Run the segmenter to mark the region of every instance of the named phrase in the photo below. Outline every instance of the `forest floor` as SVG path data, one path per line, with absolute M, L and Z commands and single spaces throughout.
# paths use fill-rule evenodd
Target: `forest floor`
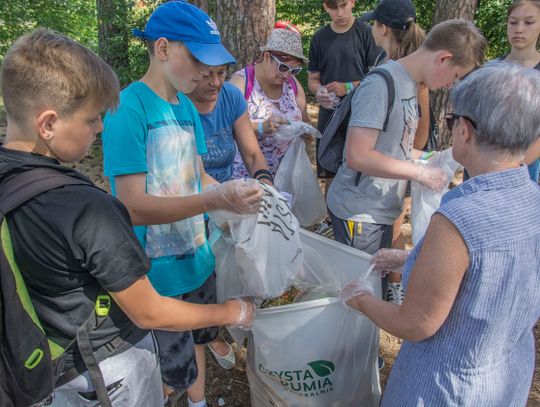
M 251 403 L 249 389 L 249 385 L 246 374 L 246 348 L 237 349 L 236 345 L 233 345 L 236 352 L 237 362 L 235 367 L 230 370 L 225 370 L 219 367 L 207 349 L 206 377 L 207 399 L 209 406 L 242 407 L 250 407 Z M 109 191 L 109 185 L 103 174 L 102 149 L 100 138 L 93 145 L 91 150 L 87 156 L 76 164 L 66 164 L 69 166 L 75 168 L 89 177 L 99 186 Z M 380 339 L 380 353 L 385 362 L 385 366 L 380 370 L 381 385 L 383 389 L 393 364 L 401 345 L 401 340 L 381 330 Z M 540 407 L 540 323 L 535 326 L 536 357 L 535 374 L 530 393 L 527 407 Z M 0 98 L 0 143 L 2 142 L 6 129 L 5 113 Z M 308 110 L 313 123 L 316 123 L 317 107 L 310 103 Z M 176 397 L 174 405 L 180 407 L 187 406 L 186 395 L 180 397 Z M 402 229 L 404 234 L 410 243 L 410 224 L 406 221 Z M 308 147 L 308 152 L 314 164 L 314 143 Z M 459 183 L 458 178 L 454 182 Z

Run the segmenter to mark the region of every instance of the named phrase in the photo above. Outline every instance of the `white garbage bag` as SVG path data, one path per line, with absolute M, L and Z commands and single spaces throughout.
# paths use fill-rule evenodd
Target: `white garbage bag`
M 366 317 L 347 308 L 339 298 L 323 298 L 314 300 L 258 310 L 248 341 L 247 371 L 253 407 L 264 407 L 287 406 L 294 407 L 327 407 L 378 406 L 380 398 L 380 390 L 377 360 L 379 343 L 378 330 Z M 381 292 L 380 278 L 374 273 L 368 273 L 370 256 L 359 251 L 302 230 L 301 235 L 305 251 L 304 272 L 302 278 L 309 284 L 320 284 L 326 287 L 334 285 L 336 293 L 348 282 L 358 277 L 365 277 L 373 284 L 375 292 Z
M 423 237 L 430 223 L 431 217 L 439 207 L 442 197 L 448 190 L 448 185 L 442 192 L 436 192 L 428 188 L 417 182 L 411 181 L 411 212 L 412 234 L 413 245 L 416 245 Z M 452 149 L 450 148 L 436 154 L 423 163 L 428 166 L 441 168 L 447 174 L 449 181 L 451 181 L 460 165 L 452 158 Z
M 219 295 L 217 300 L 222 301 L 238 295 L 250 296 L 262 299 L 278 297 L 282 294 L 301 271 L 304 257 L 299 232 L 300 228 L 297 220 L 292 213 L 287 200 L 280 195 L 274 188 L 262 183 L 265 194 L 258 214 L 251 216 L 240 216 L 232 214 L 227 218 L 227 214 L 223 211 L 216 213 L 209 213 L 212 220 L 219 219 L 216 223 L 221 225 L 226 219 L 230 232 L 230 238 L 222 238 L 214 244 L 213 249 L 216 259 L 216 270 Z M 231 251 L 234 246 L 234 261 L 231 255 Z M 229 279 L 235 283 L 226 283 Z
M 302 138 L 298 137 L 293 140 L 280 164 L 274 180 L 275 185 L 281 190 L 292 194 L 292 211 L 297 218 L 301 226 L 306 227 L 310 226 L 325 219 L 327 215 L 326 203 L 306 151 L 306 145 Z

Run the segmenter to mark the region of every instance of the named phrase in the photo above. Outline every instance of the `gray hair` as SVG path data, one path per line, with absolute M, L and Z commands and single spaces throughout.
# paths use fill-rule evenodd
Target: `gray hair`
M 540 71 L 505 62 L 492 62 L 471 73 L 456 86 L 452 89 L 450 98 L 455 114 L 467 117 L 476 123 L 476 145 L 484 150 L 497 150 L 512 155 L 522 154 L 535 139 L 540 136 Z

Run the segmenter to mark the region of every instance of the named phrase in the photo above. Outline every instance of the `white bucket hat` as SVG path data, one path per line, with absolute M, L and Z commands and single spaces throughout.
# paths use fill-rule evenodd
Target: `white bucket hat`
M 303 55 L 303 51 L 301 37 L 299 33 L 286 29 L 273 29 L 268 40 L 266 45 L 260 48 L 261 51 L 272 51 L 281 52 L 302 60 L 306 64 L 309 60 Z

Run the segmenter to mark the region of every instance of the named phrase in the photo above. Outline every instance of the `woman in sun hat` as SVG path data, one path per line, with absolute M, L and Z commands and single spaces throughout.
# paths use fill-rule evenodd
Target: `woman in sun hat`
M 257 135 L 259 144 L 268 164 L 271 177 L 275 175 L 281 160 L 289 146 L 290 142 L 279 140 L 273 135 L 281 125 L 294 121 L 309 121 L 307 114 L 305 93 L 299 81 L 294 77 L 302 71 L 302 64 L 308 61 L 303 53 L 301 37 L 297 29 L 289 27 L 278 22 L 276 27 L 288 27 L 273 29 L 265 46 L 261 47 L 262 54 L 260 60 L 234 73 L 230 82 L 241 90 L 247 102 L 251 124 Z M 234 163 L 234 178 L 247 177 L 249 173 L 243 163 L 241 155 L 237 154 Z

